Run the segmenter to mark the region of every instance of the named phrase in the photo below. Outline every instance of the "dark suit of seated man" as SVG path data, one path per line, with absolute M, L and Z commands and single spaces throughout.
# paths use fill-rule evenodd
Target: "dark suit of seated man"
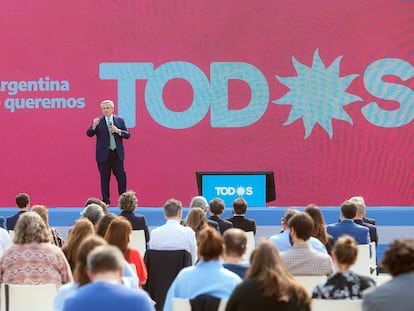
M 354 223 L 354 219 L 357 213 L 357 208 L 356 204 L 350 201 L 345 201 L 341 207 L 341 222 L 327 225 L 327 233 L 333 236 L 335 243 L 339 237 L 345 234 L 352 236 L 356 240 L 357 244 L 370 244 L 369 228 Z
M 247 202 L 242 198 L 238 198 L 233 201 L 233 214 L 234 216 L 225 220 L 232 222 L 234 228 L 238 228 L 243 230 L 247 232 L 249 231 L 253 231 L 254 235 L 256 235 L 256 223 L 254 219 L 245 218 L 245 214 L 247 210 Z
M 219 198 L 215 198 L 210 201 L 209 206 L 211 216 L 208 218 L 218 223 L 221 234 L 223 235 L 225 231 L 231 228 L 233 228 L 233 224 L 229 221 L 221 219 L 220 216 L 224 213 L 225 205 L 223 200 Z

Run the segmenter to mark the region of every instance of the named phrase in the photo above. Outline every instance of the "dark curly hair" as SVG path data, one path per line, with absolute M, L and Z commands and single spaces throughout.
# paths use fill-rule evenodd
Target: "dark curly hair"
M 414 271 L 414 239 L 405 238 L 401 238 L 393 241 L 389 246 L 384 255 L 382 262 L 386 270 L 394 277 L 409 272 Z

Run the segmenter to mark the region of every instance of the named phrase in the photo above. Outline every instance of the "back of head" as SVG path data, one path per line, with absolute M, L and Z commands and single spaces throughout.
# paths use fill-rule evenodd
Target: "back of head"
M 99 220 L 96 227 L 96 234 L 97 234 L 102 237 L 104 237 L 106 232 L 109 225 L 109 224 L 118 216 L 112 213 L 108 213 Z
M 28 194 L 26 193 L 18 193 L 15 198 L 16 206 L 21 209 L 25 208 L 29 205 L 30 201 L 30 198 Z
M 300 239 L 307 241 L 311 237 L 313 228 L 314 225 L 313 220 L 309 215 L 303 212 L 299 212 L 291 218 L 288 223 L 289 228 L 294 229 L 296 236 Z
M 246 232 L 240 229 L 236 228 L 230 228 L 224 232 L 223 236 L 225 247 L 225 253 L 229 255 L 235 255 L 239 257 L 243 256 L 246 250 L 247 244 L 247 236 Z
M 386 270 L 393 276 L 397 276 L 401 274 L 412 272 L 414 271 L 414 239 L 410 238 L 401 238 L 393 241 L 389 246 L 385 252 L 383 257 L 382 262 Z
M 48 211 L 46 207 L 47 206 L 41 205 L 33 205 L 31 209 L 31 211 L 35 212 L 40 215 L 43 220 L 48 228 L 49 225 L 48 222 Z
M 345 219 L 354 219 L 357 213 L 357 208 L 356 204 L 350 201 L 346 201 L 342 203 L 341 208 L 341 213 Z
M 103 245 L 107 245 L 106 240 L 99 236 L 95 235 L 91 235 L 84 239 L 79 246 L 77 254 L 77 258 L 74 273 L 74 280 L 81 286 L 89 283 L 90 282 L 89 278 L 87 274 L 87 258 L 89 254 L 92 250 L 98 246 Z
M 108 207 L 105 202 L 104 202 L 98 198 L 94 197 L 91 197 L 87 199 L 84 205 L 84 207 L 86 207 L 91 204 L 93 203 L 101 206 L 105 214 L 109 213 L 108 212 Z
M 313 219 L 314 223 L 312 234 L 312 236 L 317 238 L 318 239 L 325 245 L 328 241 L 328 236 L 326 230 L 326 224 L 321 210 L 317 205 L 313 204 L 309 204 L 304 210 L 305 213 L 309 215 Z
M 171 218 L 178 217 L 180 214 L 182 210 L 182 203 L 179 201 L 175 199 L 171 199 L 167 200 L 163 207 L 164 209 L 164 213 L 166 217 L 167 218 Z
M 81 216 L 88 219 L 95 225 L 104 215 L 105 214 L 101 206 L 97 204 L 93 203 L 92 203 L 85 207 L 81 213 Z
M 245 214 L 247 210 L 247 202 L 242 198 L 238 198 L 234 200 L 232 206 L 233 204 L 233 210 L 235 214 Z
M 365 216 L 366 206 L 363 198 L 359 196 L 355 197 L 353 197 L 348 200 L 349 201 L 353 203 L 357 206 L 356 218 L 361 219 Z
M 104 237 L 106 241 L 110 244 L 118 247 L 123 252 L 127 251 L 130 239 L 130 235 L 132 231 L 132 227 L 130 222 L 126 218 L 119 216 L 114 219 L 110 223 Z
M 64 246 L 63 247 L 64 249 L 68 248 L 72 248 L 74 247 L 77 249 L 78 246 L 83 239 L 88 236 L 94 234 L 94 227 L 92 223 L 86 218 L 81 218 L 76 221 L 69 234 L 68 239 Z
M 120 196 L 118 200 L 118 205 L 121 210 L 129 213 L 133 213 L 135 210 L 138 204 L 138 200 L 134 191 L 127 191 L 120 195 Z
M 353 265 L 357 257 L 358 252 L 358 248 L 356 242 L 354 238 L 348 235 L 344 235 L 339 238 L 338 239 L 334 245 L 333 249 L 333 253 L 335 254 L 336 259 L 338 263 L 346 265 Z
M 22 214 L 19 218 L 15 227 L 15 235 L 13 241 L 16 244 L 27 244 L 32 242 L 45 243 L 50 243 L 51 239 L 50 233 L 45 223 L 41 217 L 36 213 L 31 211 Z
M 120 250 L 116 247 L 111 245 L 102 245 L 96 247 L 91 251 L 87 257 L 87 267 L 93 276 L 100 273 L 111 272 L 116 272 L 120 271 L 123 267 L 125 261 L 123 255 Z
M 190 203 L 190 208 L 198 207 L 204 210 L 205 211 L 207 210 L 209 206 L 207 200 L 202 196 L 196 196 L 194 197 L 193 197 Z
M 282 218 L 282 222 L 289 228 L 289 220 L 295 215 L 301 212 L 297 210 L 292 208 L 287 208 L 289 209 L 286 209 Z
M 214 260 L 218 260 L 222 254 L 224 249 L 224 242 L 222 237 L 217 231 L 212 228 L 208 226 L 208 227 L 201 231 L 197 239 L 198 251 L 200 257 L 205 261 Z
M 186 226 L 190 227 L 197 233 L 201 230 L 205 228 L 207 225 L 207 219 L 204 210 L 198 207 L 193 207 L 195 208 L 190 209 L 185 222 Z
M 215 198 L 210 201 L 209 206 L 210 213 L 216 215 L 220 215 L 224 212 L 225 206 L 225 204 L 223 200 L 219 198 Z

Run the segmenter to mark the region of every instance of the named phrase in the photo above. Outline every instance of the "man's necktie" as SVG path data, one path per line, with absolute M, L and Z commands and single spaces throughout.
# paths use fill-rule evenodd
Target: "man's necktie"
M 114 135 L 111 131 L 111 128 L 112 122 L 108 117 L 107 122 L 108 128 L 110 140 L 110 144 L 109 146 L 110 150 L 114 150 L 116 149 L 116 145 Z

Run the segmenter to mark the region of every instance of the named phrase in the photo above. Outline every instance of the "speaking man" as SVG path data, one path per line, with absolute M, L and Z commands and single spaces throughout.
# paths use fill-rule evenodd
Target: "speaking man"
M 109 205 L 110 203 L 110 193 L 109 188 L 111 172 L 115 175 L 118 185 L 118 193 L 120 195 L 126 191 L 126 175 L 124 167 L 124 152 L 123 139 L 128 139 L 130 136 L 130 132 L 126 127 L 124 119 L 113 114 L 114 108 L 114 104 L 112 100 L 105 100 L 101 102 L 101 108 L 103 116 L 93 119 L 92 125 L 88 129 L 86 134 L 90 137 L 96 135 L 96 159 L 100 175 L 101 188 L 103 201 Z

